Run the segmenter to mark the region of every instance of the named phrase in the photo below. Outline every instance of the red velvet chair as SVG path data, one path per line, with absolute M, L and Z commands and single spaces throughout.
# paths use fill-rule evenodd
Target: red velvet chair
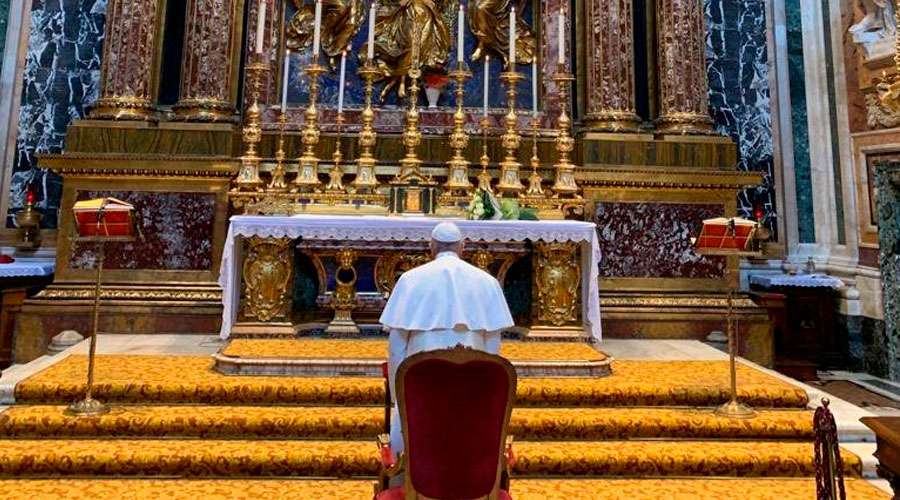
M 448 500 L 511 500 L 508 490 L 509 470 L 513 461 L 511 438 L 506 435 L 516 387 L 517 378 L 513 366 L 504 358 L 457 345 L 454 349 L 424 352 L 409 357 L 399 366 L 396 381 L 397 396 L 406 448 L 395 464 L 387 435 L 379 436 L 382 466 L 382 474 L 376 488 L 375 500 L 410 500 L 419 499 Z M 388 489 L 389 478 L 405 471 L 405 485 Z

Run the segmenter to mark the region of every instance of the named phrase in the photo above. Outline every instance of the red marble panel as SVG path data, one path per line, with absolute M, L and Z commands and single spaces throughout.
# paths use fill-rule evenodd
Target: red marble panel
M 133 204 L 143 238 L 129 243 L 108 243 L 104 267 L 108 269 L 184 270 L 211 270 L 213 259 L 212 243 L 216 201 L 214 193 L 198 193 L 95 191 L 78 191 L 78 200 L 111 196 Z M 75 243 L 70 256 L 70 268 L 75 269 L 92 269 L 95 257 L 94 243 L 79 244 Z
M 597 225 L 602 258 L 600 268 L 600 278 L 723 278 L 726 263 L 724 258 L 700 256 L 692 248 L 690 240 L 699 230 L 702 220 L 724 215 L 724 206 L 715 204 L 599 202 L 596 206 L 593 219 Z

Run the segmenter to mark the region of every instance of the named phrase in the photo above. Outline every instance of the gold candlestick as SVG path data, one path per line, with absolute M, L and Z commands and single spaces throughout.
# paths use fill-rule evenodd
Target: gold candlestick
M 516 104 L 517 84 L 525 77 L 511 68 L 510 71 L 503 72 L 500 76 L 501 80 L 507 85 L 507 104 L 509 109 L 505 117 L 506 130 L 502 137 L 503 146 L 506 151 L 505 157 L 500 164 L 500 181 L 497 187 L 502 195 L 516 195 L 525 189 L 520 180 L 519 176 L 520 164 L 517 160 L 517 156 L 521 141 L 521 137 L 518 131 Z
M 333 166 L 329 173 L 329 181 L 325 189 L 330 192 L 344 192 L 345 188 L 342 182 L 343 175 L 343 171 L 341 166 L 342 156 L 341 148 L 342 126 L 344 122 L 344 116 L 342 111 L 337 114 L 337 134 L 335 146 L 333 154 Z
M 409 77 L 411 81 L 409 92 L 409 98 L 410 102 L 408 110 L 406 114 L 406 123 L 402 138 L 403 143 L 406 148 L 406 153 L 404 158 L 400 160 L 400 171 L 398 174 L 398 179 L 405 179 L 411 176 L 417 177 L 421 177 L 420 168 L 422 162 L 418 156 L 417 149 L 421 141 L 421 132 L 419 129 L 419 113 L 417 104 L 419 91 L 418 80 L 421 75 L 421 70 L 415 64 L 415 56 L 414 59 L 414 65 L 409 71 Z
M 299 191 L 317 191 L 322 187 L 318 175 L 318 168 L 319 160 L 316 154 L 316 147 L 319 143 L 320 133 L 318 122 L 317 98 L 320 75 L 327 69 L 319 64 L 317 55 L 314 61 L 304 69 L 310 80 L 309 103 L 304 115 L 305 119 L 304 127 L 301 136 L 304 151 L 298 160 L 299 166 L 297 177 L 293 180 L 294 190 Z
M 468 176 L 468 167 L 469 163 L 465 158 L 465 150 L 468 145 L 469 139 L 464 127 L 466 118 L 463 106 L 464 102 L 464 84 L 473 74 L 467 70 L 465 62 L 459 61 L 456 69 L 449 73 L 450 78 L 455 81 L 456 111 L 453 116 L 454 127 L 449 139 L 454 152 L 453 158 L 449 159 L 447 181 L 443 188 L 451 192 L 466 192 L 473 188 Z
M 279 125 L 278 148 L 275 154 L 276 164 L 275 168 L 272 173 L 272 178 L 267 188 L 267 192 L 280 193 L 287 191 L 287 185 L 285 179 L 284 161 L 286 158 L 284 133 L 286 122 L 286 109 L 280 109 L 279 118 Z
M 380 73 L 369 58 L 358 72 L 365 81 L 365 106 L 361 115 L 362 126 L 358 140 L 361 150 L 360 156 L 357 161 L 357 174 L 351 185 L 357 191 L 369 190 L 374 191 L 378 185 L 375 169 L 377 161 L 373 155 L 372 150 L 376 143 L 377 135 L 373 125 L 374 123 L 375 113 L 372 107 L 373 83 Z
M 572 122 L 568 114 L 568 97 L 569 87 L 574 78 L 561 63 L 551 78 L 558 85 L 560 100 L 560 112 L 557 124 L 558 134 L 556 140 L 556 149 L 558 153 L 558 162 L 554 165 L 555 171 L 555 180 L 552 190 L 555 196 L 572 196 L 578 198 L 578 187 L 574 178 L 574 166 L 570 161 L 570 155 L 574 148 L 574 140 L 571 135 Z
M 487 137 L 487 129 L 489 125 L 489 120 L 487 115 L 484 115 L 480 121 L 480 125 L 482 133 L 482 154 L 480 158 L 481 171 L 477 178 L 478 182 L 478 189 L 491 193 L 493 193 L 492 182 L 492 178 L 487 169 L 488 169 L 490 158 L 488 154 Z
M 537 132 L 540 122 L 539 117 L 535 114 L 532 119 L 531 123 L 532 129 L 532 156 L 530 160 L 532 171 L 528 180 L 529 184 L 525 195 L 532 197 L 544 197 L 544 192 L 542 186 L 542 178 L 538 171 L 540 164 L 540 160 L 538 155 Z
M 247 65 L 249 91 L 251 99 L 251 105 L 247 110 L 245 122 L 242 131 L 242 136 L 245 147 L 245 151 L 241 159 L 241 168 L 234 182 L 237 191 L 259 191 L 263 183 L 259 176 L 259 165 L 260 159 L 257 152 L 257 148 L 262 138 L 261 119 L 261 110 L 259 104 L 259 97 L 263 75 L 269 70 L 269 65 L 264 61 L 257 61 Z

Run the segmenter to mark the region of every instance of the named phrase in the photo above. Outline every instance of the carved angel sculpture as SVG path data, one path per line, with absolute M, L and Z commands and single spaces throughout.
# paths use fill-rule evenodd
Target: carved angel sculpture
M 367 9 L 365 0 L 322 0 L 322 11 L 321 46 L 333 68 L 337 57 L 345 50 L 359 31 L 366 19 Z M 290 21 L 286 29 L 286 43 L 288 48 L 292 50 L 308 49 L 312 44 L 314 16 L 314 3 L 305 4 L 303 0 L 292 0 L 298 11 Z
M 446 62 L 450 48 L 450 32 L 448 27 L 454 18 L 458 3 L 452 0 L 384 0 L 379 3 L 376 17 L 375 62 L 382 71 L 387 82 L 381 94 L 382 102 L 390 91 L 396 89 L 399 97 L 403 98 L 406 94 L 406 79 L 413 60 L 413 45 L 418 45 L 418 63 L 422 69 L 442 67 Z
M 470 0 L 468 8 L 468 16 L 470 28 L 477 41 L 477 47 L 471 56 L 472 60 L 478 60 L 485 55 L 486 51 L 491 51 L 503 59 L 504 65 L 508 64 L 509 38 L 509 14 L 513 5 L 518 13 L 524 12 L 527 0 Z M 536 38 L 533 31 L 525 22 L 524 18 L 518 14 L 516 21 L 516 59 L 518 63 L 529 64 L 534 60 L 536 48 Z

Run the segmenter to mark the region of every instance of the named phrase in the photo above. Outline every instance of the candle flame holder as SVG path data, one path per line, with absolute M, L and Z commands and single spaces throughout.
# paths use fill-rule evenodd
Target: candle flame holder
M 377 162 L 373 154 L 373 149 L 376 144 L 377 134 L 374 128 L 375 113 L 372 106 L 373 88 L 374 81 L 381 74 L 374 65 L 371 59 L 367 59 L 363 67 L 358 72 L 365 82 L 365 106 L 361 114 L 362 127 L 358 135 L 358 140 L 361 152 L 357 162 L 357 174 L 351 185 L 356 191 L 373 191 L 379 186 L 375 170 Z
M 286 158 L 284 133 L 286 124 L 286 109 L 280 109 L 279 116 L 279 124 L 278 147 L 275 156 L 276 164 L 272 173 L 272 177 L 270 182 L 266 189 L 267 192 L 274 193 L 280 193 L 288 191 L 288 187 L 285 181 L 285 174 L 284 163 Z
M 260 160 L 257 149 L 262 138 L 261 111 L 259 99 L 263 76 L 269 69 L 269 65 L 264 61 L 257 61 L 247 65 L 249 92 L 251 103 L 246 113 L 246 119 L 242 131 L 242 136 L 245 148 L 245 152 L 241 158 L 241 168 L 234 182 L 236 191 L 259 191 L 264 184 L 259 175 L 259 168 Z
M 325 189 L 327 192 L 346 192 L 342 180 L 344 174 L 341 163 L 343 157 L 341 152 L 342 138 L 342 126 L 344 122 L 344 116 L 343 112 L 339 112 L 336 119 L 337 129 L 337 133 L 334 151 L 332 156 L 333 162 L 333 166 L 329 173 L 329 181 Z
M 454 127 L 449 139 L 453 152 L 453 156 L 448 162 L 448 179 L 443 188 L 451 192 L 461 192 L 465 193 L 473 188 L 468 176 L 468 169 L 469 163 L 465 157 L 465 151 L 469 142 L 469 137 L 465 130 L 466 116 L 464 110 L 464 84 L 473 75 L 466 67 L 465 63 L 461 61 L 457 63 L 457 68 L 449 73 L 450 78 L 455 81 L 456 110 L 453 116 Z
M 518 195 L 525 189 L 520 180 L 520 164 L 517 159 L 518 152 L 521 142 L 521 136 L 518 130 L 518 120 L 516 110 L 517 85 L 525 78 L 522 74 L 512 70 L 504 72 L 499 76 L 507 87 L 507 103 L 508 111 L 504 118 L 507 131 L 502 135 L 502 144 L 506 152 L 505 157 L 500 163 L 500 181 L 497 186 L 498 191 L 504 195 Z
M 310 83 L 309 103 L 304 115 L 305 121 L 301 136 L 301 140 L 304 147 L 303 153 L 298 160 L 299 164 L 297 177 L 293 181 L 294 191 L 317 191 L 321 189 L 322 184 L 318 176 L 318 166 L 320 161 L 317 156 L 316 149 L 320 139 L 320 130 L 318 122 L 318 114 L 317 101 L 320 76 L 325 72 L 326 68 L 318 64 L 318 56 L 315 61 L 306 67 L 305 71 L 309 77 Z
M 560 111 L 557 123 L 556 149 L 558 153 L 558 162 L 554 165 L 555 171 L 555 179 L 552 188 L 555 197 L 565 197 L 580 198 L 574 176 L 574 166 L 570 160 L 570 155 L 574 149 L 575 141 L 571 134 L 572 121 L 568 113 L 569 101 L 569 88 L 574 78 L 561 63 L 551 78 L 557 84 L 560 102 Z
M 543 178 L 538 172 L 540 164 L 540 159 L 538 154 L 537 133 L 540 124 L 540 120 L 536 115 L 531 119 L 532 135 L 532 156 L 530 160 L 532 171 L 528 181 L 529 185 L 525 194 L 529 197 L 544 197 L 544 192 L 542 185 Z
M 401 180 L 413 177 L 421 177 L 420 167 L 422 162 L 418 155 L 417 149 L 420 144 L 422 139 L 422 135 L 419 129 L 419 117 L 418 102 L 419 90 L 418 81 L 421 76 L 421 69 L 414 65 L 409 71 L 409 77 L 411 81 L 409 89 L 409 107 L 406 114 L 406 121 L 404 131 L 402 135 L 402 141 L 406 149 L 406 153 L 404 158 L 400 160 L 400 170 L 397 176 L 397 180 Z
M 478 183 L 478 189 L 491 193 L 493 193 L 492 182 L 492 177 L 488 171 L 488 167 L 490 162 L 490 158 L 488 154 L 487 138 L 488 138 L 487 130 L 489 125 L 489 119 L 486 115 L 481 118 L 480 125 L 482 136 L 482 154 L 480 158 L 481 171 L 477 177 Z

